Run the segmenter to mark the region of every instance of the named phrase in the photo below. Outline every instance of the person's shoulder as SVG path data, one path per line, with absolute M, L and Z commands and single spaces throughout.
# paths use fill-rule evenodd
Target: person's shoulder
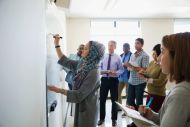
M 181 95 L 186 95 L 190 96 L 190 82 L 184 81 L 182 82 L 181 82 L 175 85 L 174 89 L 173 87 L 172 95 L 180 94 Z
M 128 54 L 131 55 L 133 54 L 130 50 Z
M 105 52 L 104 57 L 108 57 L 109 55 L 110 54 L 106 53 Z
M 110 56 L 109 55 L 108 53 L 105 53 L 102 60 L 106 59 Z
M 143 49 L 142 54 L 142 56 L 146 58 L 149 58 L 149 56 Z
M 121 55 L 120 53 L 120 57 L 121 57 L 125 54 L 123 52 Z
M 171 90 L 168 96 L 168 99 L 166 99 L 170 102 L 175 100 L 175 101 L 179 102 L 183 101 L 187 101 L 190 105 L 190 98 L 189 100 L 190 94 L 190 83 L 185 81 L 184 81 L 182 82 L 181 82 L 177 84 L 175 84 L 175 85 Z
M 113 55 L 118 58 L 122 57 L 121 56 L 115 53 Z
M 144 56 L 148 56 L 148 55 L 143 49 L 142 53 Z
M 115 55 L 115 59 L 116 57 L 118 62 L 121 61 L 122 61 L 122 59 L 120 55 L 116 54 L 113 55 Z
M 130 51 L 128 51 L 128 54 L 134 54 Z
M 182 82 L 180 83 L 175 85 L 171 91 L 166 99 L 166 103 L 169 104 L 171 103 L 173 106 L 176 105 L 181 105 L 181 107 L 185 109 L 186 110 L 187 110 L 186 107 L 190 108 L 188 107 L 190 107 L 190 98 L 189 100 L 190 94 L 190 83 L 186 82 Z M 190 110 L 190 109 L 187 109 L 189 110 Z

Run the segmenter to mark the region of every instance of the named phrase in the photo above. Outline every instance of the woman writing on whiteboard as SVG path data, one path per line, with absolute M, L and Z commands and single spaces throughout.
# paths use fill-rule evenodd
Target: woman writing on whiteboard
M 143 114 L 144 114 L 144 116 L 150 120 L 154 121 L 155 123 L 159 124 L 160 127 L 190 127 L 190 74 L 190 32 L 185 32 L 187 33 L 180 33 L 169 35 L 164 36 L 162 40 L 162 45 L 161 64 L 162 72 L 166 74 L 169 74 L 169 80 L 174 83 L 174 86 L 170 91 L 166 97 L 159 113 L 155 113 L 149 108 L 144 107 L 146 106 L 140 106 L 139 108 L 139 112 Z
M 97 121 L 98 105 L 98 91 L 97 91 L 100 85 L 100 74 L 98 68 L 99 63 L 103 56 L 104 56 L 105 48 L 103 45 L 97 42 L 93 41 L 89 41 L 85 46 L 83 51 L 82 52 L 82 57 L 79 61 L 75 61 L 71 60 L 64 55 L 61 50 L 59 43 L 60 38 L 58 34 L 53 37 L 55 38 L 54 42 L 57 54 L 59 58 L 59 59 L 58 63 L 65 67 L 66 67 L 75 72 L 75 74 L 73 86 L 73 90 L 69 90 L 58 88 L 54 86 L 49 86 L 48 89 L 57 93 L 60 93 L 66 96 L 67 96 L 67 102 L 69 102 L 76 103 L 75 112 L 74 123 L 74 127 L 96 127 Z

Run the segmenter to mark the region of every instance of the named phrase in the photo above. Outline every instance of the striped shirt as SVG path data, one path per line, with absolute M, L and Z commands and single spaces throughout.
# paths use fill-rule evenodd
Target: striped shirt
M 123 74 L 124 69 L 123 68 L 122 61 L 120 56 L 114 53 L 111 54 L 110 71 L 111 70 L 112 70 L 116 71 L 117 75 L 116 77 L 118 77 L 122 72 Z M 100 65 L 101 63 L 100 68 L 101 66 L 101 71 L 106 71 L 107 69 L 108 64 L 109 54 L 105 54 L 104 58 L 101 62 Z M 105 74 L 103 74 L 102 77 L 107 77 L 107 75 Z

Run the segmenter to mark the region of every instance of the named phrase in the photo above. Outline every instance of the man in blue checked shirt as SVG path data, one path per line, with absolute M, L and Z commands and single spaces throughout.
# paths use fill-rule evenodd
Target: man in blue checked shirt
M 66 72 L 67 74 L 65 80 L 68 84 L 70 90 L 72 90 L 73 85 L 72 84 L 74 76 L 75 75 L 74 72 L 73 72 L 67 68 L 63 68 Z M 75 60 L 79 60 L 81 57 L 82 51 L 84 48 L 84 44 L 80 44 L 77 50 L 77 53 L 75 54 L 70 54 L 69 57 L 70 59 Z
M 128 70 L 130 70 L 130 77 L 128 82 L 129 82 L 128 90 L 127 103 L 129 105 L 135 107 L 136 110 L 138 110 L 139 105 L 141 105 L 143 104 L 143 100 L 144 90 L 146 86 L 146 80 L 139 77 L 138 75 L 138 71 L 140 71 L 142 69 L 146 69 L 149 63 L 149 57 L 142 48 L 144 44 L 144 40 L 141 38 L 137 38 L 135 41 L 135 47 L 136 51 L 133 55 L 132 53 L 129 63 L 126 63 L 124 66 L 128 67 Z M 126 126 L 129 127 L 135 127 L 137 126 L 133 123 L 129 125 Z
M 114 51 L 116 48 L 116 42 L 114 41 L 109 41 L 108 43 L 108 47 L 109 53 L 107 54 L 105 54 L 104 58 L 101 62 L 101 75 L 102 73 L 100 92 L 100 119 L 98 122 L 98 126 L 103 124 L 105 119 L 106 111 L 106 101 L 108 94 L 108 93 L 110 90 L 112 105 L 111 117 L 112 121 L 112 126 L 117 126 L 117 106 L 115 102 L 116 101 L 118 100 L 118 86 L 119 80 L 118 82 L 118 77 L 122 72 L 123 74 L 123 67 L 122 63 L 121 58 L 120 56 L 114 53 Z

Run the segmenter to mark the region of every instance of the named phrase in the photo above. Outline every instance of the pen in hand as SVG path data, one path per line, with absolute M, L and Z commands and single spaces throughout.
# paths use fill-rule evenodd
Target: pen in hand
M 153 97 L 151 97 L 148 102 L 146 106 L 143 108 L 149 108 L 153 100 Z M 140 113 L 143 117 L 145 115 L 144 112 L 140 112 Z
M 148 108 L 149 108 L 153 100 L 153 98 L 152 96 L 149 100 L 149 101 L 146 106 Z

